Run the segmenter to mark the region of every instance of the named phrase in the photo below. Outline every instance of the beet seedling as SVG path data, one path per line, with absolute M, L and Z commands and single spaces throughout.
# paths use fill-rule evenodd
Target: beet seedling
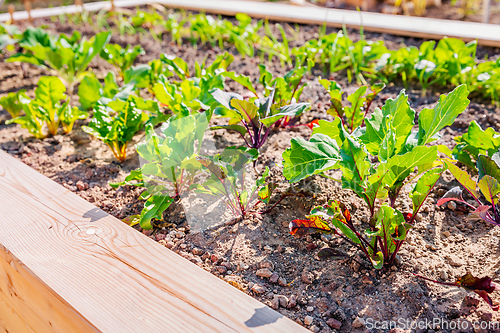
M 145 52 L 139 44 L 132 48 L 129 44 L 126 48 L 122 48 L 119 44 L 106 44 L 100 53 L 101 58 L 102 58 L 114 66 L 118 68 L 119 76 L 123 79 L 125 71 L 129 69 L 133 64 L 136 58 L 140 55 L 146 54 Z
M 291 233 L 300 235 L 313 232 L 320 232 L 336 234 L 360 249 L 372 263 L 375 268 L 391 265 L 426 198 L 432 190 L 444 170 L 438 158 L 438 150 L 448 151 L 446 147 L 428 145 L 437 139 L 438 133 L 442 128 L 453 123 L 458 114 L 464 111 L 469 102 L 467 98 L 468 92 L 466 86 L 462 84 L 446 96 L 442 95 L 434 109 L 425 109 L 421 111 L 418 124 L 418 131 L 412 131 L 414 125 L 415 111 L 410 108 L 407 95 L 402 91 L 396 99 L 388 99 L 382 109 L 376 109 L 366 123 L 366 127 L 349 134 L 338 117 L 332 122 L 320 120 L 309 141 L 299 138 L 292 139 L 290 148 L 283 153 L 284 165 L 283 174 L 292 183 L 316 174 L 323 175 L 326 170 L 338 169 L 342 171 L 341 183 L 343 188 L 352 190 L 367 204 L 369 212 L 368 229 L 361 233 L 353 222 L 349 212 L 342 203 L 333 201 L 324 206 L 314 208 L 306 220 L 297 220 L 290 223 Z M 401 189 L 418 178 L 410 194 L 413 205 L 412 213 L 401 212 L 396 207 L 396 200 L 400 197 Z
M 342 97 L 343 93 L 340 86 L 337 82 L 324 79 L 320 79 L 319 81 L 328 92 L 331 98 L 331 108 L 326 112 L 334 117 L 339 117 L 350 133 L 353 133 L 356 128 L 363 125 L 371 105 L 376 96 L 384 89 L 385 84 L 375 84 L 370 87 L 371 93 L 366 94 L 368 88 L 367 86 L 363 86 L 357 89 L 354 93 L 349 95 L 347 99 L 351 104 L 351 106 L 344 106 L 342 103 Z
M 12 119 L 20 116 L 22 112 L 23 108 L 22 104 L 29 103 L 29 99 L 27 95 L 25 90 L 20 90 L 22 91 L 8 93 L 7 96 L 0 98 L 0 106 L 9 113 Z
M 243 139 L 248 147 L 258 149 L 262 147 L 266 140 L 272 127 L 281 120 L 286 117 L 294 117 L 299 115 L 309 107 L 309 103 L 294 103 L 282 106 L 274 103 L 274 92 L 268 97 L 262 99 L 252 98 L 248 100 L 244 100 L 242 96 L 234 93 L 228 93 L 218 89 L 212 95 L 219 104 L 214 110 L 214 115 L 224 118 L 229 118 L 229 125 L 212 126 L 211 130 L 224 129 L 238 132 Z
M 461 188 L 457 186 L 448 191 L 436 204 L 439 206 L 449 201 L 456 201 L 464 204 L 474 211 L 466 218 L 471 221 L 477 221 L 482 220 L 496 225 L 500 225 L 500 206 L 498 205 L 500 198 L 500 160 L 497 153 L 496 160 L 484 155 L 479 155 L 476 163 L 479 176 L 476 183 L 469 174 L 458 167 L 448 159 L 444 160 L 450 171 L 458 181 L 474 199 L 478 203 L 477 208 L 463 199 Z M 482 194 L 486 201 L 481 200 L 480 193 Z M 478 187 L 480 192 L 477 191 Z
M 485 155 L 497 160 L 497 163 L 500 164 L 500 133 L 496 132 L 493 128 L 488 128 L 483 131 L 481 127 L 474 119 L 470 124 L 467 132 L 461 136 L 454 137 L 457 145 L 453 148 L 453 155 L 457 160 L 474 169 L 478 160 L 480 154 Z
M 139 198 L 146 200 L 144 208 L 139 216 L 128 218 L 135 224 L 139 223 L 143 229 L 149 229 L 153 227 L 151 223 L 152 219 L 163 220 L 162 214 L 174 201 L 189 191 L 194 182 L 196 177 L 202 170 L 202 164 L 197 159 L 208 122 L 207 114 L 201 113 L 175 119 L 169 119 L 162 125 L 157 133 L 151 123 L 146 128 L 146 138 L 136 146 L 137 153 L 145 162 L 140 168 L 133 171 L 127 176 L 123 182 L 110 184 L 114 188 L 125 185 L 142 187 L 146 189 Z

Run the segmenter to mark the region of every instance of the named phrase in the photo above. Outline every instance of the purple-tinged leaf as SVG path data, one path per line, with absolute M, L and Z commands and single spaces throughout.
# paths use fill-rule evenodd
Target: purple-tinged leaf
M 499 285 L 493 282 L 491 278 L 487 276 L 482 278 L 475 277 L 470 273 L 465 274 L 465 275 L 458 279 L 453 283 L 436 281 L 420 275 L 412 273 L 414 275 L 425 280 L 442 285 L 460 287 L 470 291 L 474 292 L 479 295 L 482 299 L 488 303 L 491 308 L 495 311 L 499 310 L 500 306 L 496 304 L 493 306 L 493 302 L 489 296 L 492 293 L 496 290 L 500 290 Z
M 476 222 L 482 220 L 495 224 L 498 224 L 493 220 L 491 219 L 489 214 L 488 213 L 488 212 L 491 207 L 492 206 L 484 205 L 480 205 L 472 212 L 467 216 L 467 220 L 472 222 Z
M 479 179 L 481 179 L 485 176 L 488 175 L 496 179 L 500 179 L 500 168 L 495 161 L 491 158 L 485 155 L 479 155 L 478 159 L 476 164 L 478 169 Z
M 290 234 L 300 237 L 309 234 L 319 232 L 324 232 L 328 233 L 334 231 L 328 225 L 327 223 L 317 216 L 310 216 L 308 220 L 302 219 L 297 219 L 289 223 Z
M 451 201 L 455 201 L 464 202 L 462 195 L 462 189 L 458 186 L 456 186 L 451 189 L 444 194 L 442 198 L 438 200 L 437 205 L 438 206 L 440 206 L 445 203 Z
M 486 175 L 480 179 L 478 183 L 478 186 L 482 194 L 483 194 L 487 201 L 494 205 L 495 205 L 499 202 L 500 186 L 498 180 L 488 175 Z

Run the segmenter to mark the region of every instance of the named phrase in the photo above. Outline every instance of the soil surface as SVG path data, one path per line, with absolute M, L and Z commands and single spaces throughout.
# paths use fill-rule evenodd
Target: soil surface
M 334 181 L 315 176 L 301 182 L 296 186 L 306 193 L 306 197 L 289 197 L 267 215 L 256 214 L 236 223 L 206 224 L 196 218 L 186 218 L 191 212 L 204 211 L 207 203 L 191 201 L 190 206 L 197 209 L 184 210 L 182 201 L 172 205 L 165 213 L 163 222 L 151 232 L 137 229 L 205 269 L 315 332 L 389 332 L 388 320 L 400 323 L 431 321 L 437 318 L 452 326 L 460 322 L 464 328 L 468 322 L 500 320 L 500 316 L 476 296 L 459 289 L 432 284 L 416 278 L 410 273 L 420 273 L 430 278 L 450 282 L 468 272 L 481 276 L 488 275 L 500 280 L 500 264 L 498 260 L 500 241 L 500 229 L 487 224 L 466 222 L 467 212 L 464 207 L 436 208 L 435 201 L 450 188 L 457 185 L 450 173 L 445 175 L 425 204 L 398 257 L 397 265 L 388 270 L 376 270 L 353 248 L 334 237 L 310 236 L 298 239 L 288 234 L 289 221 L 304 217 L 314 205 L 324 204 L 328 199 L 339 199 L 346 203 L 357 223 L 364 224 L 368 213 L 365 204 L 350 191 L 344 190 Z M 112 189 L 107 183 L 121 181 L 133 169 L 139 167 L 139 158 L 130 144 L 128 160 L 122 164 L 117 163 L 105 145 L 81 131 L 80 126 L 87 121 L 80 121 L 69 136 L 58 135 L 44 140 L 36 140 L 17 125 L 4 125 L 9 116 L 3 109 L 0 113 L 0 148 L 107 212 L 121 219 L 140 212 L 144 204 L 138 197 L 142 190 L 130 187 Z M 195 61 L 214 58 L 221 50 L 206 46 L 172 45 L 168 35 L 160 45 L 147 36 L 115 36 L 110 42 L 123 44 L 140 44 L 147 52 L 136 63 L 145 63 L 165 53 L 183 57 L 193 70 Z M 306 125 L 273 132 L 263 149 L 257 168 L 270 167 L 273 180 L 279 184 L 278 193 L 289 187 L 281 172 L 282 152 L 290 146 L 290 139 L 296 137 L 309 138 L 311 131 Z M 482 127 L 500 128 L 500 110 L 475 100 L 452 126 L 444 129 L 438 143 L 454 147 L 453 137 L 465 132 L 471 120 L 477 120 Z M 26 64 L 24 72 L 19 63 L 4 63 L 0 54 L 0 95 L 25 88 L 32 97 L 38 78 L 51 72 Z M 317 81 L 322 71 L 316 70 L 305 78 L 307 85 L 300 100 L 311 103 L 312 109 L 304 114 L 299 123 L 305 123 L 315 118 L 332 119 L 326 113 L 330 103 L 327 93 Z M 258 58 L 241 58 L 233 47 L 228 49 L 236 59 L 229 69 L 258 79 Z M 319 261 L 315 252 L 327 244 L 338 247 L 353 255 L 353 259 Z M 420 91 L 409 90 L 410 104 L 418 112 L 426 107 L 433 107 L 438 99 L 438 92 L 422 97 Z M 403 44 L 419 45 L 423 40 L 368 33 L 365 38 L 372 40 L 384 39 L 391 49 Z M 238 136 L 221 131 L 209 133 L 217 147 L 243 143 Z M 41 18 L 35 25 L 47 25 L 51 31 L 70 33 L 76 28 L 86 35 L 94 35 L 90 29 L 68 25 L 63 26 Z M 388 98 L 395 98 L 403 86 L 396 84 L 386 88 L 373 103 L 379 108 Z M 318 35 L 318 26 L 302 26 L 295 46 Z M 91 69 L 100 77 L 115 69 L 102 59 L 93 59 Z M 357 87 L 348 83 L 344 72 L 332 75 L 351 94 Z M 275 75 L 283 75 L 287 71 L 276 59 L 267 65 Z M 244 89 L 227 79 L 226 90 L 245 94 Z M 452 332 L 443 326 L 416 330 L 420 332 Z M 493 56 L 498 52 L 494 49 L 479 48 L 478 56 Z M 409 210 L 410 200 L 398 201 L 404 212 Z M 493 300 L 500 300 L 500 293 L 493 293 Z M 352 38 L 357 39 L 358 31 L 351 31 Z M 379 320 L 377 329 L 371 324 Z M 474 331 L 471 325 L 464 332 Z M 443 92 L 452 90 L 444 87 Z M 134 139 L 141 140 L 141 134 Z

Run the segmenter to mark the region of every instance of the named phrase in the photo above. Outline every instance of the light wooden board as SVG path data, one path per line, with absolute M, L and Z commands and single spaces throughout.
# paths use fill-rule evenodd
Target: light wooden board
M 477 40 L 479 44 L 500 47 L 500 25 L 460 21 L 396 15 L 368 12 L 360 12 L 349 10 L 331 9 L 315 6 L 297 6 L 288 4 L 257 1 L 219 0 L 114 0 L 115 7 L 131 7 L 143 5 L 150 3 L 159 3 L 168 7 L 204 11 L 212 13 L 232 16 L 238 13 L 246 13 L 252 17 L 307 24 L 317 24 L 321 25 L 325 23 L 329 26 L 340 27 L 344 24 L 349 27 L 358 28 L 362 26 L 369 31 L 388 33 L 396 35 L 435 39 L 439 39 L 445 36 L 460 38 L 466 41 Z M 73 5 L 68 6 L 31 10 L 32 18 L 44 17 L 63 14 L 77 13 L 81 9 Z M 83 4 L 86 11 L 96 11 L 110 8 L 110 3 L 106 1 Z M 28 18 L 27 12 L 21 11 L 14 13 L 15 20 L 24 20 Z M 9 13 L 0 14 L 0 22 L 8 21 L 10 17 Z
M 203 10 L 207 12 L 233 16 L 237 13 L 245 13 L 256 18 L 267 18 L 273 20 L 310 24 L 325 24 L 340 28 L 344 24 L 349 27 L 358 27 L 363 26 L 365 30 L 388 33 L 397 35 L 436 39 L 446 36 L 460 38 L 466 41 L 477 39 L 480 44 L 492 46 L 500 46 L 500 25 L 477 23 L 452 20 L 435 19 L 368 12 L 360 12 L 348 10 L 330 9 L 314 6 L 296 6 L 282 3 L 221 0 L 161 0 L 160 3 L 168 7 L 181 8 L 195 10 Z
M 308 332 L 304 328 L 138 232 L 0 150 L 0 331 L 16 332 L 148 332 Z

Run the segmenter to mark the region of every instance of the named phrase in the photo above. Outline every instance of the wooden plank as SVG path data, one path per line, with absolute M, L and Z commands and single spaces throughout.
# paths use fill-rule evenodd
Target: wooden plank
M 282 3 L 221 0 L 161 0 L 157 2 L 169 7 L 196 10 L 202 10 L 207 12 L 232 16 L 238 13 L 245 13 L 256 18 L 267 18 L 272 20 L 321 25 L 325 23 L 329 26 L 340 27 L 344 24 L 349 27 L 358 28 L 362 26 L 368 31 L 388 33 L 396 35 L 409 36 L 422 38 L 439 39 L 445 36 L 460 38 L 466 41 L 477 40 L 479 44 L 500 47 L 500 25 L 459 21 L 406 16 L 367 12 L 360 12 L 348 10 L 331 9 L 314 6 L 295 6 Z
M 38 332 L 190 332 L 308 332 L 304 328 L 138 232 L 22 163 L 5 152 L 0 151 L 0 252 L 0 310 L 10 309 L 5 319 L 4 311 L 0 312 L 0 328 L 19 326 L 19 317 L 26 326 L 26 333 L 32 328 Z
M 82 8 L 81 6 L 73 5 L 67 5 L 69 6 L 64 6 L 48 8 L 43 8 L 31 10 L 31 15 L 33 19 L 38 18 L 76 13 L 81 12 Z M 157 1 L 145 0 L 115 0 L 114 3 L 115 7 L 132 7 L 146 5 L 150 3 L 158 3 Z M 87 11 L 98 11 L 102 9 L 111 9 L 111 5 L 110 1 L 100 1 L 98 2 L 84 3 L 83 8 Z M 16 21 L 21 20 L 25 20 L 29 18 L 28 11 L 19 11 L 14 13 L 13 16 Z M 9 13 L 0 13 L 0 22 L 5 22 L 10 20 L 11 18 Z

